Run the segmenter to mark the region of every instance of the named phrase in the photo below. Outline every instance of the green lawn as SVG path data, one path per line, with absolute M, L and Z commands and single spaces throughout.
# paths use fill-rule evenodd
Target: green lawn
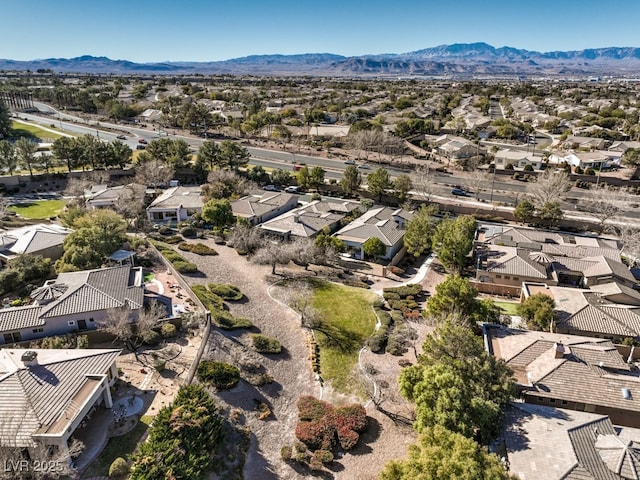
M 133 453 L 142 436 L 147 430 L 153 419 L 153 416 L 143 415 L 136 426 L 129 432 L 121 436 L 110 438 L 102 452 L 89 466 L 83 473 L 82 478 L 88 478 L 96 476 L 107 476 L 111 464 L 116 458 L 120 457 L 127 458 L 127 456 Z
M 65 204 L 64 200 L 43 200 L 39 201 L 26 202 L 10 205 L 9 210 L 13 211 L 17 214 L 25 218 L 32 219 L 44 219 L 57 216 L 62 210 Z
M 519 303 L 508 302 L 498 301 L 494 301 L 495 305 L 499 307 L 500 307 L 504 314 L 509 315 L 518 315 L 517 311 L 517 307 Z
M 324 324 L 320 331 L 316 331 L 316 338 L 320 347 L 320 374 L 324 380 L 330 382 L 337 391 L 348 393 L 358 393 L 358 383 L 354 381 L 354 372 L 358 357 L 358 353 L 368 337 L 373 333 L 376 320 L 371 306 L 377 295 L 366 290 L 334 284 L 322 281 L 313 280 L 314 294 L 313 305 L 320 311 Z
M 56 139 L 61 137 L 62 135 L 58 133 L 49 131 L 34 125 L 28 125 L 20 122 L 12 121 L 12 136 L 17 137 L 34 137 L 40 140 L 47 139 Z

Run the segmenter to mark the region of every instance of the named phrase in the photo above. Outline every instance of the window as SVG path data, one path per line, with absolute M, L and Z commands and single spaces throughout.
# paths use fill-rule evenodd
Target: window
M 513 279 L 514 281 L 518 281 L 519 279 L 519 277 L 515 277 L 514 275 Z
M 94 322 L 94 319 L 93 318 L 89 318 L 89 322 Z
M 544 398 L 542 397 L 537 397 L 538 402 L 544 402 Z
M 568 401 L 564 400 L 562 400 L 561 403 L 561 405 L 565 406 L 568 405 Z
M 21 336 L 20 332 L 11 332 L 13 333 L 8 333 L 4 334 L 4 337 L 5 343 L 17 343 L 21 341 Z
M 505 275 L 504 278 L 505 280 L 509 280 L 511 277 L 507 275 Z
M 73 321 L 68 321 L 68 325 L 71 326 L 75 325 L 75 322 Z
M 499 275 L 494 276 L 497 278 L 495 279 L 499 279 L 502 278 L 502 277 L 503 276 Z
M 43 332 L 43 328 L 35 328 L 34 330 L 33 328 L 33 333 L 39 333 Z
M 549 398 L 549 402 L 550 404 L 554 404 L 556 403 L 556 399 L 551 398 L 550 400 Z

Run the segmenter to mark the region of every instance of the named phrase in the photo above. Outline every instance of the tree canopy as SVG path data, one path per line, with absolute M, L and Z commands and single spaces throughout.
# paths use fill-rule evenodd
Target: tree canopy
M 470 438 L 474 438 L 487 445 L 499 431 L 502 408 L 512 399 L 512 373 L 505 363 L 486 352 L 481 339 L 466 326 L 446 321 L 427 337 L 423 346 L 423 354 L 419 356 L 417 364 L 403 370 L 399 379 L 401 395 L 415 403 L 416 419 L 414 426 L 419 433 L 428 427 L 439 425 Z
M 231 205 L 229 201 L 225 199 L 213 199 L 203 205 L 201 215 L 204 220 L 215 228 L 222 228 L 233 223 L 234 219 Z
M 393 461 L 387 464 L 380 476 L 380 480 L 506 480 L 510 477 L 495 454 L 490 454 L 473 440 L 439 426 L 424 428 L 416 444 L 409 447 L 409 456 L 407 460 L 401 461 Z
M 436 251 L 441 262 L 447 269 L 452 269 L 459 272 L 465 266 L 467 259 L 467 255 L 471 252 L 476 229 L 476 222 L 475 218 L 469 215 L 463 215 L 453 219 L 447 218 L 440 222 L 433 236 L 433 247 Z
M 543 293 L 538 293 L 530 296 L 517 306 L 518 313 L 526 322 L 528 328 L 535 330 L 548 330 L 552 327 L 555 315 L 554 313 L 555 303 L 554 299 L 550 296 Z
M 343 173 L 343 177 L 340 181 L 340 185 L 344 192 L 350 195 L 356 194 L 360 188 L 362 181 L 362 177 L 360 173 L 354 165 L 348 165 L 345 169 Z
M 388 170 L 383 168 L 379 168 L 367 176 L 367 184 L 369 193 L 374 197 L 378 197 L 378 201 L 381 201 L 382 196 L 386 191 L 387 189 L 391 188 L 393 184 L 392 184 Z
M 424 253 L 428 252 L 432 247 L 432 237 L 436 229 L 436 223 L 434 216 L 438 211 L 438 207 L 434 205 L 427 206 L 423 205 L 414 213 L 413 217 L 407 224 L 404 240 L 404 245 L 407 249 L 408 254 L 418 257 Z
M 120 247 L 126 238 L 126 221 L 122 216 L 109 209 L 100 209 L 87 212 L 80 216 L 73 218 L 70 226 L 75 230 L 64 239 L 64 254 L 55 264 L 56 272 L 62 272 L 93 269 L 100 267 L 107 257 Z
M 383 256 L 386 252 L 386 248 L 383 242 L 379 238 L 375 237 L 369 237 L 363 244 L 363 248 L 364 252 L 367 256 L 374 257 Z

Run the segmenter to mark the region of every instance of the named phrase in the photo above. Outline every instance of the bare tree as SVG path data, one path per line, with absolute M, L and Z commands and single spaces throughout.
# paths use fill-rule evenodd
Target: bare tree
M 475 196 L 476 200 L 479 200 L 479 196 L 482 190 L 486 189 L 491 180 L 491 175 L 485 170 L 475 169 L 468 174 L 463 183 L 466 190 L 471 192 L 475 192 Z
M 258 188 L 256 183 L 248 180 L 237 173 L 233 171 L 220 169 L 216 169 L 209 172 L 207 179 L 208 182 L 203 188 L 205 195 L 208 199 L 217 198 L 215 199 L 227 198 L 234 196 L 243 196 L 247 191 Z
M 413 189 L 415 191 L 428 202 L 430 201 L 432 195 L 434 195 L 436 191 L 436 185 L 434 171 L 430 171 L 428 164 L 427 166 L 419 166 L 412 177 Z
M 629 264 L 632 266 L 636 264 L 640 259 L 640 228 L 627 224 L 622 225 L 617 225 L 611 228 L 618 236 L 622 244 L 622 252 L 629 260 Z
M 301 326 L 312 329 L 320 325 L 320 313 L 313 305 L 313 290 L 308 281 L 302 280 L 298 280 L 293 282 L 288 283 L 283 290 L 284 302 L 300 315 Z
M 142 308 L 138 314 L 137 319 L 129 307 L 127 306 L 110 310 L 106 318 L 99 325 L 101 329 L 113 335 L 116 339 L 124 344 L 125 348 L 134 354 L 138 361 L 138 356 L 137 351 L 145 342 L 150 340 L 154 334 L 152 328 L 157 326 L 159 320 L 167 317 L 167 311 L 164 305 L 153 300 L 146 308 Z
M 600 226 L 603 226 L 607 220 L 615 218 L 620 212 L 624 210 L 626 203 L 626 195 L 617 188 L 605 184 L 600 186 L 596 186 L 589 190 L 585 198 L 580 202 L 582 210 L 588 212 L 600 221 Z
M 263 231 L 259 228 L 253 226 L 247 223 L 238 223 L 235 225 L 227 243 L 241 253 L 245 254 L 252 253 L 264 244 L 264 240 Z
M 555 171 L 552 169 L 547 169 L 542 174 L 537 177 L 537 181 L 527 185 L 528 192 L 533 198 L 536 206 L 540 206 L 554 202 L 560 201 L 565 194 L 571 189 L 572 184 L 568 174 L 563 171 Z
M 92 187 L 92 182 L 88 178 L 84 177 L 72 177 L 68 179 L 66 187 L 63 194 L 66 197 L 73 197 L 75 204 L 84 207 L 86 203 L 86 199 L 87 191 Z
M 284 244 L 279 241 L 268 241 L 263 247 L 256 251 L 255 255 L 252 257 L 251 261 L 257 264 L 264 265 L 271 265 L 272 269 L 270 274 L 276 274 L 276 265 L 287 265 L 291 260 L 291 254 L 289 246 Z
M 134 227 L 138 226 L 145 210 L 145 186 L 137 184 L 130 184 L 123 187 L 115 203 L 115 210 L 120 214 Z
M 170 180 L 174 177 L 175 171 L 169 164 L 159 159 L 150 157 L 146 158 L 141 155 L 142 161 L 135 166 L 135 172 L 134 183 L 150 186 L 154 188 L 168 184 Z
M 25 444 L 24 429 L 30 427 L 24 423 L 30 416 L 27 411 L 19 411 L 10 417 L 4 417 L 0 423 L 0 464 L 4 467 L 0 469 L 0 480 L 36 480 L 68 478 L 74 478 L 77 472 L 71 461 L 83 451 L 84 444 L 76 439 L 71 440 L 67 449 L 54 448 L 39 441 L 29 442 L 29 445 Z M 28 446 L 30 459 L 25 458 L 24 451 Z

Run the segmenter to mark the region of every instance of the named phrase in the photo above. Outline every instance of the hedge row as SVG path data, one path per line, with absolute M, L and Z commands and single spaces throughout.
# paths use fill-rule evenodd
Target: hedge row
M 208 288 L 211 292 L 217 295 L 221 298 L 228 301 L 237 301 L 241 300 L 244 296 L 238 287 L 229 284 L 225 284 L 209 283 Z
M 197 265 L 190 262 L 173 250 L 171 246 L 165 243 L 151 239 L 150 241 L 173 266 L 179 273 L 194 273 L 198 271 Z
M 192 243 L 182 242 L 178 244 L 178 248 L 183 251 L 188 251 L 198 255 L 205 256 L 213 256 L 218 255 L 218 252 L 214 249 L 204 244 L 200 243 Z
M 276 354 L 281 353 L 282 349 L 280 342 L 276 339 L 260 334 L 251 334 L 250 336 L 254 347 L 257 352 L 261 353 Z
M 422 286 L 419 284 L 408 284 L 408 285 L 397 287 L 389 287 L 383 289 L 383 297 L 388 300 L 389 298 L 394 299 L 401 299 L 405 298 L 409 296 L 415 296 L 419 294 L 422 290 Z
M 228 390 L 236 386 L 240 379 L 240 370 L 235 366 L 221 362 L 217 362 L 208 360 L 205 360 L 200 362 L 197 369 L 197 373 L 199 381 L 210 383 L 219 390 Z

